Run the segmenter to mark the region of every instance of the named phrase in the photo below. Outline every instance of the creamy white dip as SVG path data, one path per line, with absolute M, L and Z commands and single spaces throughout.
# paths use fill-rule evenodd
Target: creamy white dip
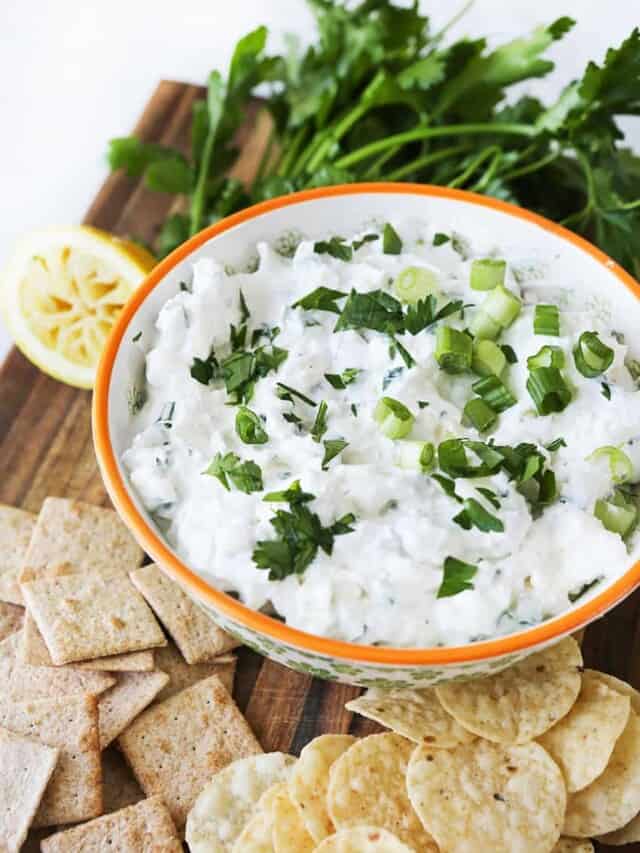
M 290 625 L 317 634 L 360 643 L 412 646 L 452 645 L 511 632 L 564 611 L 585 586 L 617 575 L 629 564 L 634 548 L 594 518 L 594 502 L 611 493 L 612 479 L 607 459 L 586 459 L 601 445 L 619 445 L 633 462 L 633 481 L 640 476 L 640 395 L 625 364 L 627 348 L 593 312 L 561 306 L 559 338 L 533 334 L 534 303 L 550 301 L 553 264 L 527 281 L 515 256 L 505 247 L 461 247 L 461 238 L 434 247 L 433 234 L 447 231 L 446 223 L 397 222 L 403 249 L 399 255 L 383 254 L 382 239 L 364 243 L 348 262 L 314 251 L 314 242 L 302 241 L 292 257 L 284 257 L 267 244 L 258 244 L 259 266 L 254 273 L 234 273 L 210 258 L 196 262 L 188 288 L 168 300 L 158 315 L 153 340 L 139 340 L 146 353 L 146 402 L 135 418 L 137 433 L 123 460 L 133 486 L 179 556 L 219 588 L 237 593 L 248 606 L 277 612 Z M 392 293 L 395 276 L 410 265 L 432 269 L 445 298 L 480 305 L 486 295 L 469 288 L 471 259 L 491 252 L 507 260 L 506 286 L 523 300 L 523 310 L 498 341 L 511 346 L 519 359 L 501 375 L 518 402 L 499 415 L 495 428 L 483 436 L 461 422 L 462 408 L 471 395 L 472 374 L 453 376 L 441 370 L 434 357 L 435 328 L 397 337 L 417 362 L 408 369 L 398 353 L 391 357 L 389 336 L 376 331 L 334 331 L 337 314 L 291 306 L 320 285 L 344 292 L 381 289 Z M 534 519 L 526 500 L 504 472 L 482 479 L 456 479 L 457 495 L 476 499 L 505 526 L 503 533 L 464 529 L 451 520 L 462 508 L 428 473 L 398 467 L 399 444 L 383 435 L 372 413 L 383 394 L 402 402 L 416 418 L 407 438 L 439 443 L 455 435 L 510 445 L 536 443 L 555 474 L 559 498 Z M 269 440 L 262 444 L 243 444 L 235 429 L 237 405 L 231 405 L 223 381 L 205 385 L 189 375 L 195 358 L 206 360 L 213 348 L 219 360 L 230 354 L 229 328 L 240 324 L 240 290 L 250 313 L 248 333 L 263 325 L 280 328 L 274 345 L 289 352 L 279 369 L 258 380 L 248 407 L 260 417 Z M 353 532 L 336 536 L 331 556 L 320 549 L 304 573 L 273 581 L 251 558 L 257 542 L 277 538 L 269 519 L 288 504 L 263 501 L 265 494 L 296 482 L 316 498 L 307 505 L 326 527 L 349 512 L 354 514 Z M 564 374 L 574 398 L 563 412 L 540 417 L 526 388 L 527 359 L 547 344 L 561 347 L 565 354 Z M 247 494 L 204 473 L 217 453 L 231 453 L 260 466 L 264 489 Z M 589 380 L 576 371 L 572 351 L 582 331 L 593 330 L 616 355 L 605 375 Z M 295 397 L 293 403 L 276 396 L 276 383 L 284 383 L 316 402 L 328 403 L 326 440 L 343 439 L 349 445 L 323 468 L 324 445 L 309 434 L 318 410 Z M 472 588 L 438 599 L 447 556 L 477 566 Z M 334 389 L 324 377 L 357 367 L 358 377 L 343 390 Z M 474 316 L 473 307 L 442 322 L 462 330 Z M 499 510 L 476 490 L 489 487 L 499 497 Z M 552 452 L 543 448 L 559 437 L 567 444 Z M 282 417 L 289 412 L 302 420 L 299 425 Z M 605 380 L 611 399 L 602 393 Z

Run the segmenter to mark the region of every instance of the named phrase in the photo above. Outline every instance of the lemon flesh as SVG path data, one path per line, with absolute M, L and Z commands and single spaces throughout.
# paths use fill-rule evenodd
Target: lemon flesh
M 139 246 L 116 238 L 103 231 L 85 226 L 72 228 L 58 228 L 31 234 L 19 243 L 2 278 L 1 299 L 3 315 L 19 349 L 43 371 L 68 384 L 84 388 L 93 387 L 96 368 L 108 336 L 124 304 L 154 264 L 154 258 Z

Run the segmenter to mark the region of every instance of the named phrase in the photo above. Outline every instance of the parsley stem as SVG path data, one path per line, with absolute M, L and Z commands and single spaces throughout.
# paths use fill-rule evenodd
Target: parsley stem
M 509 180 L 526 175 L 543 168 L 551 163 L 561 156 L 563 150 L 559 149 L 557 151 L 553 151 L 538 159 L 532 162 L 504 173 L 500 176 L 502 180 Z
M 283 146 L 284 154 L 278 164 L 276 171 L 277 176 L 285 177 L 292 173 L 293 164 L 301 148 L 307 137 L 308 125 L 303 125 L 298 130 L 289 144 Z
M 453 188 L 463 186 L 466 182 L 474 173 L 479 166 L 496 153 L 500 152 L 499 146 L 493 145 L 484 148 L 469 164 L 458 176 L 447 184 L 448 187 Z
M 466 145 L 457 145 L 448 147 L 419 157 L 408 163 L 388 173 L 386 177 L 386 181 L 395 181 L 403 179 L 408 175 L 422 171 L 426 167 L 433 164 L 462 152 L 466 149 Z
M 369 179 L 380 177 L 380 172 L 384 165 L 396 155 L 402 146 L 398 146 L 391 148 L 381 154 L 365 171 L 362 178 Z
M 428 126 L 421 126 L 408 131 L 388 136 L 361 147 L 337 159 L 333 164 L 338 168 L 347 168 L 377 153 L 392 147 L 430 138 L 437 138 L 451 135 L 455 136 L 493 134 L 501 134 L 533 137 L 538 131 L 533 126 L 519 123 L 499 123 L 464 123 L 456 125 Z
M 369 103 L 363 102 L 350 110 L 316 138 L 316 142 L 312 144 L 293 170 L 293 177 L 297 176 L 303 169 L 312 175 L 320 166 L 330 150 L 371 107 Z
M 272 159 L 276 137 L 276 129 L 275 124 L 272 124 L 267 140 L 262 152 L 257 170 L 252 182 L 251 185 L 252 191 L 263 177 L 268 165 Z

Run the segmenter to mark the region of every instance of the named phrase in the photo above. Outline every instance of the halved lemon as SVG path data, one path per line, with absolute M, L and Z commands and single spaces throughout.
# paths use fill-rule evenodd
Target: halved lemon
M 44 372 L 70 385 L 87 389 L 93 386 L 96 368 L 108 335 L 125 302 L 156 262 L 153 256 L 137 244 L 117 238 L 104 231 L 88 226 L 76 226 L 35 232 L 19 241 L 0 282 L 0 305 L 5 320 L 18 348 Z

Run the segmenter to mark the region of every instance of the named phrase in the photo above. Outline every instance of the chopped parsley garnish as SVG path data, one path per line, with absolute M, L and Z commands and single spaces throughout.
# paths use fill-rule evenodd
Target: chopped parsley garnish
M 289 510 L 278 509 L 270 522 L 276 534 L 276 538 L 272 540 L 259 540 L 253 552 L 253 559 L 257 567 L 269 571 L 269 580 L 282 580 L 292 574 L 301 575 L 314 560 L 320 547 L 328 556 L 332 554 L 335 536 L 353 532 L 352 526 L 356 519 L 352 513 L 345 514 L 328 527 L 323 526 L 317 514 L 313 513 L 306 504 L 315 499 L 314 495 L 302 491 L 299 481 L 295 481 L 287 490 L 266 495 L 264 501 L 289 503 Z
M 352 247 L 355 252 L 364 245 L 369 242 L 373 241 L 378 240 L 380 235 L 375 233 L 368 233 L 361 238 L 352 242 Z
M 310 431 L 311 435 L 316 442 L 319 442 L 328 429 L 327 420 L 328 404 L 324 400 L 320 402 L 314 423 Z
M 598 576 L 591 581 L 586 583 L 581 587 L 575 590 L 569 591 L 568 596 L 570 602 L 575 603 L 595 586 L 603 579 L 603 576 Z
M 240 320 L 241 324 L 245 324 L 251 315 L 249 310 L 244 296 L 242 290 L 239 290 L 239 294 Z
M 342 452 L 347 447 L 349 443 L 341 439 L 331 439 L 323 441 L 325 452 L 321 465 L 323 471 L 328 469 L 328 463 Z
M 441 232 L 437 232 L 433 238 L 432 245 L 436 247 L 440 246 L 447 243 L 451 240 L 450 236 L 446 234 Z
M 127 399 L 128 411 L 132 416 L 137 414 L 143 407 L 147 399 L 147 393 L 146 388 L 132 384 L 129 388 L 127 394 Z
M 452 556 L 446 556 L 443 567 L 443 578 L 437 593 L 437 598 L 450 597 L 464 591 L 473 589 L 474 585 L 470 582 L 475 576 L 478 570 L 477 566 L 462 561 Z
M 386 390 L 391 383 L 400 376 L 404 372 L 404 368 L 399 366 L 391 369 L 386 372 L 383 378 L 382 385 L 382 390 Z
M 264 427 L 262 419 L 255 413 L 245 406 L 240 406 L 236 415 L 235 424 L 236 432 L 242 441 L 247 444 L 265 444 L 268 440 L 268 435 Z
M 501 505 L 501 503 L 494 491 L 488 488 L 484 487 L 477 487 L 476 491 L 484 497 L 494 508 L 499 509 Z
M 294 403 L 296 398 L 313 407 L 317 405 L 315 401 L 288 385 L 278 382 L 276 385 L 276 395 L 279 399 Z
M 500 348 L 505 356 L 509 364 L 514 364 L 518 362 L 518 358 L 517 355 L 511 346 L 507 344 L 501 344 Z
M 436 310 L 437 306 L 437 299 L 433 294 L 429 294 L 424 300 L 420 300 L 417 304 L 408 306 L 405 321 L 405 328 L 408 333 L 415 335 L 424 330 L 432 326 L 439 321 L 455 313 L 462 311 L 465 306 L 462 300 L 456 300 L 446 303 L 440 310 Z
M 317 288 L 293 304 L 291 308 L 301 308 L 307 310 L 322 310 L 340 314 L 340 310 L 336 304 L 336 300 L 341 299 L 348 295 L 343 292 L 322 286 Z
M 560 437 L 550 442 L 550 443 L 545 446 L 549 452 L 554 452 L 563 447 L 567 447 L 567 444 L 564 438 Z
M 352 289 L 333 331 L 368 329 L 388 334 L 402 333 L 404 329 L 404 320 L 401 303 L 388 293 L 379 289 L 362 294 Z
M 344 390 L 350 384 L 355 381 L 361 370 L 357 368 L 347 368 L 340 374 L 324 374 L 324 377 L 335 390 Z
M 433 474 L 432 479 L 436 481 L 447 495 L 459 502 L 462 502 L 462 498 L 458 496 L 455 490 L 455 481 L 440 474 Z
M 408 351 L 395 337 L 391 337 L 390 357 L 394 358 L 396 350 L 399 355 L 400 355 L 406 366 L 408 368 L 415 366 L 416 362 L 412 355 Z
M 335 258 L 346 262 L 351 261 L 353 254 L 353 248 L 343 237 L 335 236 L 328 240 L 318 241 L 314 243 L 314 252 L 318 254 L 328 254 Z
M 140 331 L 135 335 L 131 339 L 133 343 L 134 343 L 140 340 L 140 339 L 142 335 L 142 331 Z
M 478 501 L 473 498 L 468 498 L 463 500 L 463 509 L 452 520 L 464 529 L 468 530 L 474 527 L 483 532 L 504 532 L 504 526 L 501 520 L 487 511 Z
M 235 453 L 229 452 L 224 455 L 218 452 L 208 467 L 203 473 L 217 478 L 226 490 L 230 491 L 229 480 L 238 490 L 247 494 L 263 490 L 262 473 L 260 467 L 252 460 L 241 461 Z
M 176 405 L 174 401 L 172 401 L 164 404 L 156 421 L 156 423 L 160 423 L 164 427 L 168 429 L 172 429 L 172 422 Z
M 354 403 L 352 403 L 350 408 L 353 416 L 356 417 L 358 416 L 358 412 L 357 405 Z
M 223 378 L 219 364 L 213 352 L 205 360 L 194 357 L 190 370 L 191 377 L 202 384 L 207 385 L 215 379 Z
M 393 227 L 390 223 L 385 223 L 383 230 L 383 253 L 386 254 L 399 255 L 402 251 L 403 245 L 401 239 Z
M 601 393 L 603 397 L 608 400 L 612 399 L 611 398 L 611 392 L 610 385 L 606 382 L 603 381 L 601 384 Z
M 420 400 L 418 401 L 417 402 L 418 406 L 421 410 L 429 406 L 430 405 L 428 401 Z
M 298 431 L 301 431 L 303 422 L 301 418 L 297 416 L 293 411 L 282 413 L 283 418 L 288 422 L 293 424 L 297 427 Z

